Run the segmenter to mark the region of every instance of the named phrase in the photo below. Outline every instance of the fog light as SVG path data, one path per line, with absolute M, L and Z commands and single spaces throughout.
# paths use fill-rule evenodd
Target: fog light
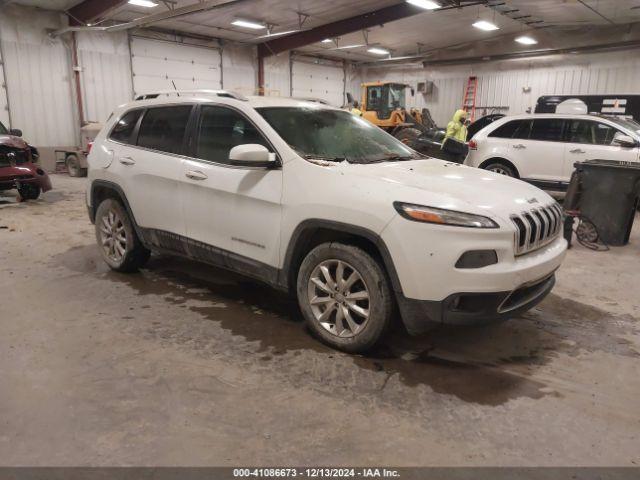
M 455 265 L 456 268 L 465 269 L 481 268 L 489 265 L 496 264 L 498 261 L 495 250 L 475 250 L 466 252 L 459 258 Z

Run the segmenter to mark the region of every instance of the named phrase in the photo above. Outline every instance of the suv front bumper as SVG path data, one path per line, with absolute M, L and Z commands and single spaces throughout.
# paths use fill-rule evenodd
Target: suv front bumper
M 427 330 L 430 324 L 439 323 L 457 325 L 475 325 L 504 320 L 518 315 L 530 309 L 543 300 L 551 291 L 555 283 L 555 273 L 544 278 L 521 286 L 511 291 L 487 293 L 467 292 L 453 294 L 441 301 L 415 300 L 399 295 L 398 302 L 405 327 L 412 334 L 418 334 Z

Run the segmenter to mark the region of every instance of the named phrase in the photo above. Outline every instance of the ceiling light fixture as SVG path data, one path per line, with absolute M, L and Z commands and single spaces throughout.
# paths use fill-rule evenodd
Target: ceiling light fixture
M 298 32 L 301 30 L 290 30 L 288 31 L 279 32 L 275 32 L 269 33 L 255 38 L 267 38 L 285 35 Z
M 366 50 L 370 53 L 378 55 L 388 55 L 390 52 L 388 50 L 381 48 L 375 47 L 373 47 Z
M 515 39 L 515 41 L 521 44 L 526 45 L 534 45 L 538 43 L 538 41 L 531 37 L 527 36 L 520 36 Z
M 500 28 L 499 27 L 492 23 L 484 20 L 479 20 L 472 24 L 473 28 L 474 27 L 484 31 L 492 31 L 497 30 Z
M 322 39 L 321 43 L 332 43 L 333 41 L 334 40 L 328 38 L 323 40 Z
M 406 0 L 407 3 L 411 4 L 420 8 L 421 8 L 429 10 L 434 10 L 442 7 L 441 6 L 441 5 L 435 1 L 429 0 Z
M 265 29 L 266 25 L 254 21 L 239 19 L 235 19 L 231 24 L 239 27 L 253 29 L 257 30 L 260 29 Z
M 150 0 L 128 0 L 128 3 L 132 5 L 149 8 L 157 7 L 158 3 L 155 2 Z
M 364 47 L 367 45 L 365 44 L 354 44 L 350 45 L 347 45 L 334 48 L 337 50 L 348 49 Z

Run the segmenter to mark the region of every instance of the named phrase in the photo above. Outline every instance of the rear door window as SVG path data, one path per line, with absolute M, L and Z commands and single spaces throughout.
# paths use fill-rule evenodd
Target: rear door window
M 496 129 L 488 135 L 488 137 L 503 138 L 512 138 L 518 128 L 526 121 L 522 120 L 514 120 L 504 124 Z
M 534 119 L 530 135 L 530 140 L 547 141 L 558 142 L 562 141 L 563 132 L 565 121 L 564 119 L 549 118 L 547 119 Z
M 512 137 L 512 138 L 517 139 L 521 139 L 525 140 L 530 138 L 530 133 L 532 124 L 532 120 L 524 120 L 516 129 Z
M 109 139 L 122 143 L 129 144 L 133 143 L 132 136 L 139 118 L 143 110 L 139 109 L 137 110 L 133 110 L 128 112 L 120 118 L 113 128 L 110 135 Z
M 177 154 L 182 152 L 183 141 L 188 121 L 193 107 L 190 105 L 175 106 L 152 108 L 147 110 L 142 120 L 140 127 L 137 141 L 137 145 L 142 147 L 164 152 Z
M 195 153 L 196 158 L 222 163 L 229 163 L 229 154 L 231 149 L 236 146 L 246 144 L 260 144 L 272 151 L 273 149 L 256 128 L 248 119 L 233 109 L 217 106 L 202 106 L 201 111 Z

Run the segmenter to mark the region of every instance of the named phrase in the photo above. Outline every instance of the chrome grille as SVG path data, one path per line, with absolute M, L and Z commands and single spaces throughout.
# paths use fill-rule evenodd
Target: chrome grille
M 554 240 L 560 233 L 563 223 L 563 213 L 561 208 L 556 202 L 554 204 L 512 215 L 511 219 L 516 228 L 516 232 L 514 238 L 515 255 L 522 255 L 533 251 L 544 246 Z

